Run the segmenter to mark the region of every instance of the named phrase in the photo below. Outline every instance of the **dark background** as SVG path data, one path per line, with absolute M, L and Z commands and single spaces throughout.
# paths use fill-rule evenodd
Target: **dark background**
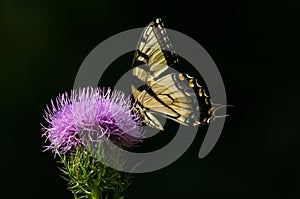
M 299 143 L 300 139 L 299 130 L 296 126 L 299 118 L 298 70 L 299 64 L 299 1 L 273 1 L 269 0 L 255 1 L 201 1 L 197 4 L 186 1 L 175 2 L 143 1 L 52 1 L 17 1 L 1 0 L 0 5 L 0 31 L 1 101 L 0 105 L 1 115 L 1 168 L 1 198 L 23 198 L 27 197 L 46 198 L 72 198 L 71 194 L 66 188 L 66 182 L 60 178 L 56 163 L 50 152 L 42 153 L 43 140 L 41 136 L 40 124 L 44 108 L 51 98 L 55 98 L 57 94 L 71 89 L 78 69 L 84 59 L 93 48 L 102 41 L 115 34 L 128 29 L 144 26 L 156 17 L 161 17 L 167 27 L 181 32 L 193 38 L 205 48 L 217 65 L 223 77 L 228 97 L 228 103 L 235 105 L 226 121 L 220 140 L 210 154 L 202 160 L 197 157 L 205 132 L 199 131 L 197 138 L 189 149 L 180 159 L 164 169 L 155 172 L 143 174 L 135 174 L 133 182 L 126 194 L 130 199 L 139 198 L 213 198 L 228 197 L 251 198 L 294 198 L 299 195 Z

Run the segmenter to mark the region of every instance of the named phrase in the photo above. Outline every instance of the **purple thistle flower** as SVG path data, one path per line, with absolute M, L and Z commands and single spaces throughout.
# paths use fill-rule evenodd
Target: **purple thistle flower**
M 66 93 L 60 95 L 56 98 L 55 102 L 51 100 L 51 107 L 47 106 L 44 115 L 45 120 L 49 124 L 46 126 L 41 125 L 44 132 L 43 136 L 50 141 L 50 145 L 46 146 L 46 150 L 52 150 L 55 155 L 58 151 L 63 154 L 80 144 L 84 145 L 88 144 L 83 140 L 87 139 L 91 141 L 100 140 L 103 138 L 108 139 L 115 143 L 116 145 L 130 148 L 134 146 L 142 140 L 142 136 L 140 132 L 140 121 L 132 110 L 129 97 L 125 97 L 124 93 L 120 91 L 102 90 L 98 88 L 87 87 L 82 89 L 72 90 L 70 96 Z

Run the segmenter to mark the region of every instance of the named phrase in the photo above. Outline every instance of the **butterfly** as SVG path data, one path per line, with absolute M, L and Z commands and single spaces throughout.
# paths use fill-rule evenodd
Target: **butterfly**
M 184 125 L 208 125 L 213 117 L 214 108 L 205 88 L 198 83 L 196 79 L 188 74 L 170 71 L 172 65 L 178 63 L 178 58 L 168 37 L 161 19 L 158 18 L 147 25 L 144 29 L 141 35 L 136 48 L 132 65 L 132 96 L 134 103 L 134 107 L 144 123 L 149 126 L 160 130 L 164 130 L 163 126 L 155 116 L 160 115 Z

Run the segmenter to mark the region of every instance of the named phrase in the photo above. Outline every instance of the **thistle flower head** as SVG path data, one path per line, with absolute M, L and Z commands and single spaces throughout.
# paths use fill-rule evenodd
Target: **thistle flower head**
M 138 117 L 132 110 L 130 102 L 130 98 L 126 97 L 124 93 L 120 91 L 112 91 L 109 89 L 106 90 L 98 88 L 87 87 L 87 88 L 72 90 L 69 96 L 67 92 L 58 96 L 55 101 L 51 101 L 51 106 L 47 106 L 44 115 L 47 125 L 43 125 L 42 128 L 44 132 L 43 136 L 50 142 L 50 145 L 46 146 L 46 150 L 51 150 L 56 154 L 58 151 L 63 154 L 67 152 L 78 145 L 84 145 L 89 141 L 101 140 L 103 138 L 107 139 L 115 143 L 115 144 L 127 147 L 132 147 L 141 141 L 140 124 Z

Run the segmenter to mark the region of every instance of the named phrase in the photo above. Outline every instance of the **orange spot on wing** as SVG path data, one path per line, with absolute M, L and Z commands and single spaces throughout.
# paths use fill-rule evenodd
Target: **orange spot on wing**
M 204 96 L 203 95 L 202 90 L 202 88 L 199 88 L 199 91 L 198 92 L 200 97 Z
M 194 87 L 194 84 L 192 79 L 188 81 L 190 82 L 189 83 L 190 87 Z
M 183 75 L 181 74 L 180 75 L 179 73 L 178 78 L 182 81 L 185 79 Z
M 205 98 L 205 102 L 207 106 L 209 103 L 209 102 L 208 98 Z
M 196 126 L 202 124 L 198 121 L 194 121 L 193 124 L 193 126 Z

